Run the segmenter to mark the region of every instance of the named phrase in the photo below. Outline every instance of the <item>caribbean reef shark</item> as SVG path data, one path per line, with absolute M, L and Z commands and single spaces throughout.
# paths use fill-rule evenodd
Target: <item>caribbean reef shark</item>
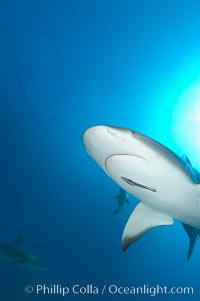
M 124 189 L 120 188 L 119 190 L 119 194 L 114 198 L 117 199 L 118 206 L 117 207 L 113 212 L 113 215 L 118 214 L 121 210 L 124 207 L 125 203 L 129 204 L 128 194 Z
M 22 241 L 22 237 L 20 234 L 13 243 L 0 243 L 0 259 L 2 259 L 2 260 L 13 264 L 17 267 L 22 268 L 33 270 L 41 271 L 45 271 L 48 269 L 38 261 L 35 255 L 31 253 L 31 252 L 23 247 Z
M 189 259 L 192 253 L 195 242 L 200 233 L 200 173 L 192 167 L 190 160 L 184 155 L 180 157 L 163 145 L 152 139 L 144 135 L 129 129 L 110 126 L 95 126 L 88 129 L 83 133 L 82 140 L 86 151 L 111 179 L 117 183 L 120 187 L 132 195 L 136 197 L 139 201 L 132 213 L 124 229 L 122 237 L 122 248 L 124 251 L 147 231 L 157 226 L 166 225 L 172 225 L 175 219 L 181 222 L 190 240 L 190 244 L 187 258 Z

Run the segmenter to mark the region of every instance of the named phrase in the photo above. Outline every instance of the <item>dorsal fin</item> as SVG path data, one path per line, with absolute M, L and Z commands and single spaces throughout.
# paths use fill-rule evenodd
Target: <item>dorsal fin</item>
M 200 230 L 184 223 L 182 223 L 183 226 L 188 236 L 190 241 L 189 243 L 189 247 L 187 256 L 187 260 L 189 260 L 192 254 L 195 244 L 196 241 L 200 233 Z
M 16 240 L 12 243 L 18 246 L 22 246 L 23 244 L 23 242 L 22 235 L 18 235 L 16 239 Z
M 194 183 L 199 184 L 200 184 L 200 172 L 197 171 L 192 165 L 189 159 L 186 155 L 182 155 L 182 158 L 181 159 L 185 169 L 188 174 Z

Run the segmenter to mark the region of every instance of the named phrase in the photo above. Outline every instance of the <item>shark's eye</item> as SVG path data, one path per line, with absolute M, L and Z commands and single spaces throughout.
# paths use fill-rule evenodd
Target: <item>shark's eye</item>
M 133 136 L 135 136 L 135 132 L 131 130 L 129 130 L 129 133 Z

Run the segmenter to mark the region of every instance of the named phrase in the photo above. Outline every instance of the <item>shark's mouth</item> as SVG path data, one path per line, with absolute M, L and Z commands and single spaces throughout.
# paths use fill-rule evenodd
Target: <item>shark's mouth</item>
M 137 158 L 145 161 L 148 162 L 148 159 L 147 159 L 143 156 L 135 154 L 125 153 L 114 153 L 106 157 L 104 161 L 103 168 L 107 173 L 108 171 L 106 166 L 108 161 L 113 158 L 125 156 Z M 92 157 L 91 153 L 90 156 Z
M 125 183 L 133 187 L 149 191 L 154 193 L 157 192 L 157 187 L 155 187 L 154 183 L 151 178 L 151 170 L 152 168 L 150 162 L 144 156 L 128 154 L 122 153 L 124 154 L 120 154 L 112 155 L 107 157 L 104 163 L 104 168 L 109 176 L 113 179 L 126 190 L 129 188 L 124 186 Z

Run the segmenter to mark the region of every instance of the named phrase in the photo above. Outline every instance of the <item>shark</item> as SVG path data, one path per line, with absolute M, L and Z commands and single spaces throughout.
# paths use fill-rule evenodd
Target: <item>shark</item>
M 175 219 L 180 221 L 189 238 L 189 247 L 187 257 L 189 259 L 193 251 L 195 243 L 200 234 L 200 173 L 194 168 L 186 155 L 179 156 L 170 149 L 153 139 L 138 132 L 125 128 L 113 126 L 98 125 L 89 128 L 85 130 L 82 136 L 82 140 L 85 150 L 89 155 L 111 179 L 119 185 L 124 190 L 138 199 L 138 203 L 131 214 L 126 224 L 122 235 L 121 246 L 124 252 L 145 233 L 154 227 L 161 226 L 173 225 Z
M 36 257 L 32 252 L 25 248 L 24 248 L 22 240 L 23 240 L 21 234 L 20 236 L 19 234 L 14 242 L 4 243 L 0 243 L 0 259 L 6 262 L 13 263 L 16 267 L 26 269 L 38 271 L 47 271 L 47 269 L 44 265 L 40 263 Z
M 113 212 L 113 215 L 118 214 L 121 210 L 124 207 L 125 203 L 129 204 L 128 194 L 124 189 L 120 188 L 119 190 L 119 194 L 114 198 L 117 199 L 118 206 L 117 207 Z

